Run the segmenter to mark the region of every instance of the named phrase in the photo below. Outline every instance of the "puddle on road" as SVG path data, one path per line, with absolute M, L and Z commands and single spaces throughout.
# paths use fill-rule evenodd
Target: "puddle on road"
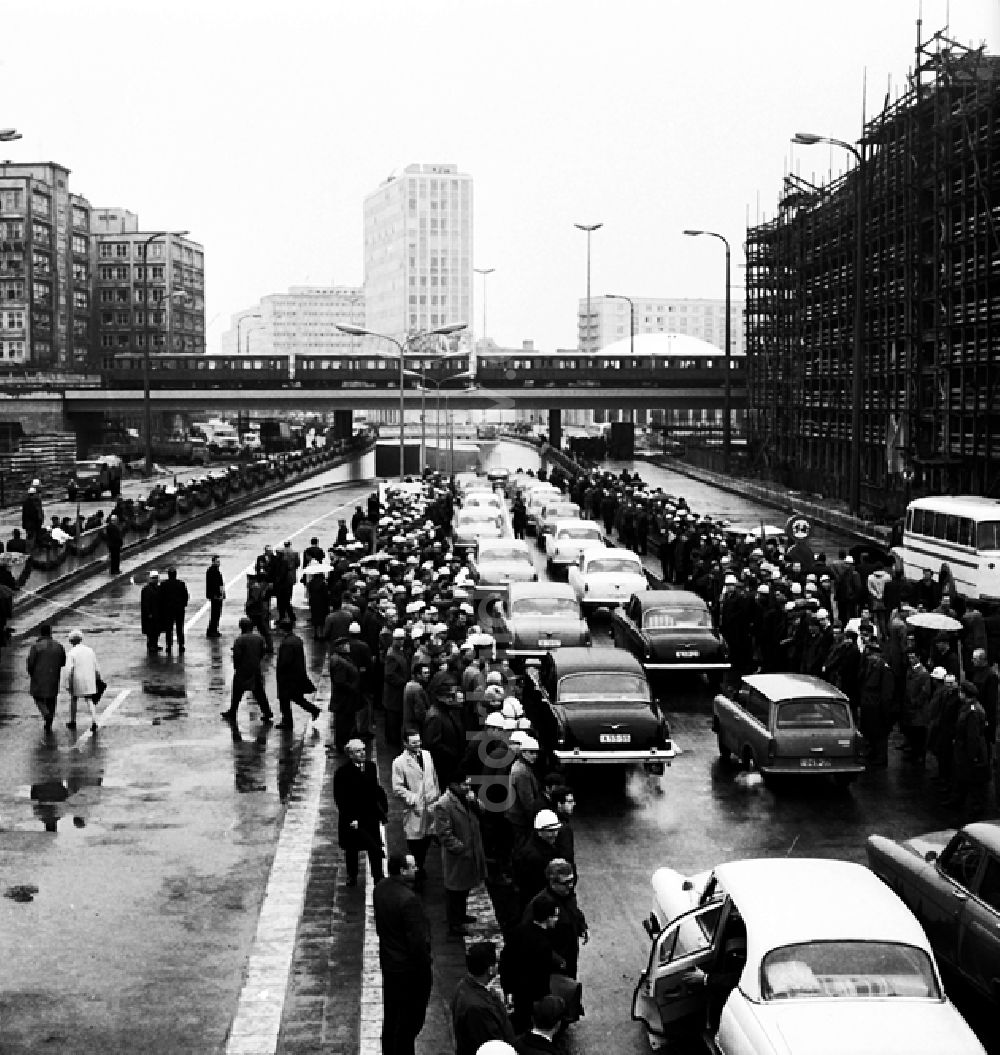
M 7 888 L 4 892 L 3 896 L 13 901 L 20 903 L 28 903 L 34 900 L 34 895 L 39 892 L 39 888 L 31 884 L 19 884 Z
M 168 721 L 175 721 L 188 716 L 187 697 L 186 687 L 182 685 L 166 684 L 150 681 L 142 681 L 142 693 L 157 700 L 153 709 L 152 724 L 158 725 Z

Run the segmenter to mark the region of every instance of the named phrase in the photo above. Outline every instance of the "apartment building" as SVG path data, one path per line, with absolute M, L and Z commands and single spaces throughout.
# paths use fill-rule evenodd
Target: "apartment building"
M 266 295 L 254 306 L 233 315 L 230 329 L 220 338 L 224 354 L 263 352 L 294 356 L 338 352 L 348 353 L 357 346 L 357 340 L 339 331 L 338 325 L 345 324 L 365 327 L 365 292 L 357 287 L 335 286 L 293 286 L 285 293 Z

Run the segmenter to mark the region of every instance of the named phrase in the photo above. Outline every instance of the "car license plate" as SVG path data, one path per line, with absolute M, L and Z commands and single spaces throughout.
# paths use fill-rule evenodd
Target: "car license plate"
M 826 768 L 831 766 L 832 764 L 829 759 L 821 758 L 802 758 L 800 761 L 800 767 L 807 768 Z
M 561 639 L 555 638 L 539 638 L 539 647 L 544 648 L 556 648 L 561 646 Z
M 687 659 L 696 658 L 701 654 L 696 650 L 678 650 L 676 654 L 679 659 Z
M 600 742 L 605 744 L 618 743 L 630 743 L 631 738 L 630 733 L 600 733 Z

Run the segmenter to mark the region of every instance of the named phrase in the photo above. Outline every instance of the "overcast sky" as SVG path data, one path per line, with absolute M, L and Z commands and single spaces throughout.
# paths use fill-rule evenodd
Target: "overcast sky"
M 682 237 L 685 227 L 711 228 L 729 237 L 734 249 L 733 285 L 743 283 L 742 250 L 746 225 L 773 216 L 783 174 L 790 168 L 822 181 L 844 169 L 844 153 L 828 147 L 791 147 L 788 138 L 799 129 L 854 141 L 861 134 L 863 107 L 870 117 L 904 89 L 913 60 L 921 7 L 925 39 L 949 21 L 947 0 L 604 0 L 184 0 L 159 5 L 139 0 L 32 0 L 6 6 L 0 31 L 0 127 L 17 127 L 24 139 L 0 146 L 3 157 L 18 161 L 57 161 L 72 169 L 70 188 L 97 206 L 120 205 L 138 213 L 143 229 L 186 228 L 205 246 L 208 350 L 215 352 L 233 313 L 294 284 L 362 284 L 362 202 L 390 174 L 411 162 L 451 162 L 474 177 L 476 267 L 490 267 L 487 330 L 502 345 L 533 338 L 539 348 L 575 347 L 575 303 L 586 294 L 586 238 L 572 224 L 603 222 L 592 242 L 592 292 L 685 297 L 723 297 L 724 267 L 720 242 Z M 1000 53 L 1000 1 L 951 0 L 950 36 Z M 482 332 L 482 278 L 476 277 L 475 333 Z

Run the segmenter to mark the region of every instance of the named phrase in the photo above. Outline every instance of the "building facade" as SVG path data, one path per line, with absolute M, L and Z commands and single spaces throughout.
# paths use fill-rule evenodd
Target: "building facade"
M 92 308 L 90 244 L 90 206 L 86 199 L 69 191 L 69 169 L 54 163 L 0 163 L 0 366 L 54 373 L 86 363 L 90 347 Z
M 590 302 L 590 336 L 584 341 L 587 307 L 586 297 L 580 300 L 578 306 L 578 331 L 581 349 L 585 347 L 596 351 L 621 340 L 628 340 L 630 333 L 630 299 L 634 308 L 634 334 L 680 333 L 705 341 L 725 351 L 725 299 L 645 297 L 641 296 L 613 297 L 592 295 Z M 730 314 L 730 339 L 732 355 L 743 354 L 745 350 L 743 301 L 731 297 Z
M 337 325 L 346 324 L 364 327 L 366 322 L 364 290 L 354 287 L 332 286 L 327 287 L 295 286 L 286 293 L 263 296 L 256 306 L 233 315 L 231 328 L 221 336 L 222 351 L 226 354 L 249 354 L 255 351 L 293 356 L 297 355 L 348 352 L 356 346 L 356 339 L 339 331 Z
M 139 230 L 136 215 L 118 207 L 94 209 L 95 229 L 91 242 L 94 310 L 93 361 L 98 364 L 116 353 L 142 351 L 148 346 L 150 353 L 205 353 L 205 278 L 204 251 L 200 244 L 176 233 Z
M 747 232 L 747 330 L 750 445 L 757 467 L 796 486 L 844 497 L 875 514 L 898 515 L 911 496 L 926 493 L 996 494 L 1000 483 L 1000 250 L 997 219 L 1000 180 L 1000 60 L 936 37 L 918 50 L 918 63 L 906 93 L 865 125 L 857 163 L 844 177 L 823 188 L 789 176 L 776 218 Z M 856 236 L 860 208 L 862 238 Z
M 470 328 L 462 340 L 471 340 L 473 301 L 473 179 L 450 164 L 414 164 L 388 179 L 364 200 L 364 256 L 365 328 L 403 341 L 407 336 L 447 325 L 466 323 Z

